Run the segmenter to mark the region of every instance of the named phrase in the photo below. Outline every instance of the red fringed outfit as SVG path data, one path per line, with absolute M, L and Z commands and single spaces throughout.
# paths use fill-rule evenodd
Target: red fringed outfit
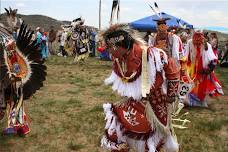
M 144 50 L 142 45 L 135 43 L 128 56 L 118 60 L 114 59 L 113 71 L 110 77 L 106 81 L 107 84 L 113 84 L 112 86 L 113 90 L 118 92 L 122 96 L 127 97 L 126 101 L 116 104 L 103 104 L 107 122 L 105 127 L 106 133 L 102 139 L 102 146 L 114 152 L 128 152 L 130 148 L 134 147 L 138 151 L 146 151 L 154 152 L 161 147 L 170 152 L 177 151 L 178 149 L 178 145 L 175 140 L 170 129 L 171 121 L 171 117 L 170 104 L 167 99 L 175 96 L 178 89 L 179 79 L 179 69 L 174 59 L 167 57 L 166 53 L 159 49 L 151 47 L 147 50 Z M 149 93 L 146 97 L 142 97 L 142 84 L 143 78 L 142 74 L 143 66 L 143 51 L 147 51 L 146 63 L 148 68 L 148 72 L 150 88 Z
M 201 47 L 196 47 L 198 46 L 193 45 L 192 41 L 189 41 L 187 49 L 188 55 L 187 57 L 188 61 L 187 60 L 188 67 L 188 71 L 192 80 L 193 80 L 195 85 L 190 94 L 189 95 L 189 99 L 188 104 L 191 106 L 202 106 L 206 107 L 207 106 L 206 97 L 207 95 L 214 96 L 223 95 L 223 93 L 222 88 L 220 83 L 216 77 L 214 72 L 214 68 L 217 63 L 217 57 L 213 51 L 211 46 L 208 42 L 207 45 L 207 49 L 205 49 L 205 46 L 201 45 Z

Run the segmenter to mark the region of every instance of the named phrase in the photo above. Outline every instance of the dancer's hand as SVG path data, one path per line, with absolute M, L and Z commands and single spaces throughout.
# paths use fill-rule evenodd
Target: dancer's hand
M 170 97 L 167 96 L 166 100 L 168 103 L 172 103 L 176 101 L 176 96 Z

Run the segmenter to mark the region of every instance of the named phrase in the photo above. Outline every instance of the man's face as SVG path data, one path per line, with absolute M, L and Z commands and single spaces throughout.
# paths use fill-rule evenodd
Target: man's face
M 161 32 L 167 32 L 168 28 L 169 27 L 165 24 L 159 24 L 158 27 L 158 31 Z
M 108 49 L 108 51 L 111 53 L 114 58 L 119 58 L 119 59 L 123 58 L 123 57 L 128 51 L 129 50 L 122 48 L 124 47 L 116 47 L 112 45 L 113 46 L 109 46 Z

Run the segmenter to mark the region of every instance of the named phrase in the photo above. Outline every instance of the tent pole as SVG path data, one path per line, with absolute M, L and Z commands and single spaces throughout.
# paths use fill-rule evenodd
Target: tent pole
M 99 30 L 101 30 L 101 0 L 99 0 Z

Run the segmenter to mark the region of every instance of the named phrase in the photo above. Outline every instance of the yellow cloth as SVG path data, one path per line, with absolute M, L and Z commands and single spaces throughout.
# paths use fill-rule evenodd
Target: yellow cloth
M 74 60 L 75 63 L 76 61 L 76 63 L 86 59 L 89 57 L 89 52 L 86 53 L 81 55 L 77 55 Z

